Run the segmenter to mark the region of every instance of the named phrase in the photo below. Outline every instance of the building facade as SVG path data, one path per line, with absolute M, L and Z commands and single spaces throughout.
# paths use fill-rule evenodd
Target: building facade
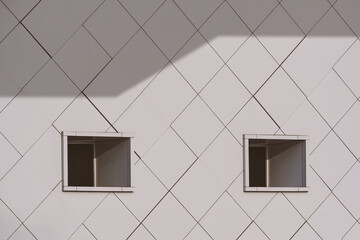
M 257 239 L 340 239 L 353 240 L 360 239 L 360 123 L 360 0 L 354 0 L 156 0 L 0 0 L 0 7 L 0 186 L 0 239 L 130 239 L 134 240 L 161 239 Z M 63 191 L 64 182 L 62 132 L 133 133 L 131 141 L 131 191 Z M 280 187 L 275 191 L 246 192 L 244 186 L 244 154 L 247 150 L 244 141 L 244 134 L 268 136 L 306 136 L 306 191 L 294 192 Z

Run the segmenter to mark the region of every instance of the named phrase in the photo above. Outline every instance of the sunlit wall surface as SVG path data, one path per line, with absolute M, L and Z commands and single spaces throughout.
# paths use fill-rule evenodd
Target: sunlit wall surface
M 360 0 L 350 0 L 117 0 L 0 0 L 0 239 L 130 239 L 134 240 L 161 239 L 252 239 L 360 239 L 360 101 Z M 133 132 L 132 184 L 134 193 L 92 192 L 62 192 L 61 131 L 112 132 Z M 308 192 L 243 192 L 243 134 L 282 134 L 307 135 Z

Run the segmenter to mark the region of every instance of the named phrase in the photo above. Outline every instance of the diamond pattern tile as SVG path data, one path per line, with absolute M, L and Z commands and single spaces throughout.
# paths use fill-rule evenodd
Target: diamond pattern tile
M 150 19 L 144 26 L 144 29 L 170 60 L 174 56 L 191 36 L 195 31 L 195 29 L 177 6 L 175 5 L 173 1 L 166 1 L 159 9 Z
M 243 134 L 251 134 L 255 133 L 264 134 L 274 134 L 278 129 L 277 125 L 274 122 L 267 114 L 253 97 L 235 117 L 229 124 L 228 127 L 231 133 L 236 137 L 238 141 L 242 143 Z
M 306 100 L 291 117 L 281 128 L 286 134 L 297 134 L 300 132 L 304 135 L 308 135 L 309 139 L 307 142 L 307 150 L 310 154 L 326 135 L 330 130 L 329 126 L 325 122 L 312 106 Z
M 282 194 L 278 193 L 260 215 L 256 219 L 255 221 L 264 232 L 272 239 L 288 239 L 300 228 L 304 221 L 298 213 L 287 200 Z M 278 221 L 274 221 L 272 216 L 277 216 Z
M 16 82 L 12 80 L 9 74 L 0 67 L 1 88 L 0 91 L 1 96 L 0 97 L 0 111 L 2 111 L 20 91 L 21 88 L 19 86 Z
M 229 4 L 233 7 L 238 14 L 252 31 L 254 31 L 259 25 L 276 6 L 279 3 L 275 0 L 228 0 Z
M 135 231 L 135 232 L 130 235 L 128 239 L 131 240 L 155 240 L 155 239 L 143 225 L 140 225 Z
M 145 162 L 167 188 L 170 189 L 174 184 L 189 167 L 195 161 L 196 157 L 173 130 L 169 128 L 154 145 L 151 149 L 143 158 Z
M 239 175 L 239 176 L 231 185 L 227 190 L 231 196 L 242 208 L 250 217 L 250 218 L 254 220 L 258 215 L 270 201 L 273 197 L 274 197 L 275 193 L 256 193 L 258 194 L 248 193 L 243 191 L 243 173 Z
M 324 239 L 341 239 L 347 232 L 355 222 L 355 220 L 337 199 L 331 194 L 309 220 L 309 223 L 320 236 Z
M 42 237 L 44 238 L 49 237 L 56 239 L 66 238 L 70 237 L 80 224 L 81 224 L 79 220 L 75 218 L 73 213 L 67 208 L 60 198 L 55 196 L 55 194 L 51 194 L 47 199 L 35 213 L 27 220 L 25 224 L 29 229 L 37 238 Z M 40 227 L 42 221 L 45 223 Z
M 53 191 L 49 197 L 60 198 L 61 200 L 66 206 L 74 215 L 76 219 L 81 219 L 83 223 L 88 216 L 95 210 L 106 197 L 107 193 L 99 192 L 93 194 L 91 193 L 78 194 L 70 192 L 67 194 L 62 194 L 61 189 L 59 184 Z
M 2 41 L 11 30 L 15 27 L 18 22 L 17 20 L 2 2 L 0 2 L 0 41 Z
M 129 11 L 133 18 L 135 18 L 137 22 L 141 25 L 143 25 L 157 10 L 165 1 L 166 0 L 149 0 L 145 1 L 139 0 L 119 0 L 120 3 Z
M 40 109 L 35 106 L 22 95 L 18 95 L 2 112 L 0 115 L 0 131 L 21 154 L 23 154 L 29 150 L 30 148 L 43 133 L 51 126 L 52 122 L 42 113 Z
M 223 126 L 217 118 L 198 96 L 184 111 L 176 120 L 172 125 L 174 129 L 193 151 L 198 157 L 202 153 L 221 131 Z
M 30 233 L 26 227 L 23 226 L 25 225 L 21 225 L 16 231 L 9 239 L 10 240 L 36 240 L 34 236 Z
M 315 25 L 326 12 L 330 8 L 330 4 L 325 0 L 305 0 L 301 1 L 293 0 L 284 0 L 280 3 L 287 11 L 303 31 L 304 33 L 308 33 Z
M 256 98 L 264 107 L 274 119 L 277 124 L 281 125 L 285 123 L 300 106 L 304 101 L 305 97 L 299 89 L 284 71 L 280 67 L 271 77 L 259 91 L 255 96 Z
M 215 113 L 220 119 L 223 123 L 227 124 L 244 105 L 250 99 L 251 95 L 242 84 L 231 71 L 227 66 L 224 66 L 201 92 L 200 95 L 202 98 Z M 222 97 L 218 98 L 220 94 Z
M 355 96 L 351 92 L 336 74 L 334 71 L 331 71 L 322 81 L 317 88 L 313 91 L 309 97 L 309 100 L 326 120 L 331 126 L 334 126 L 340 119 L 349 109 L 356 100 Z
M 49 60 L 46 64 L 37 74 L 23 89 L 17 98 L 21 98 L 30 103 L 39 109 L 42 113 L 49 121 L 53 122 L 72 102 L 80 92 L 76 87 L 60 68 L 56 64 L 53 60 Z
M 222 59 L 227 61 L 234 53 L 244 42 L 247 39 L 251 32 L 234 11 L 229 4 L 225 1 L 211 16 L 204 24 L 200 29 L 200 31 L 210 44 L 222 58 Z
M 142 157 L 149 149 L 165 132 L 169 127 L 170 123 L 165 120 L 148 102 L 146 97 L 142 95 L 139 97 L 115 123 L 114 126 L 118 131 L 123 132 L 132 132 L 136 134 L 136 136 L 133 140 L 133 150 Z
M 256 224 L 255 222 L 252 222 L 248 228 L 242 233 L 238 239 L 243 240 L 249 240 L 254 239 L 265 240 L 269 239 L 260 229 Z
M 360 237 L 360 224 L 358 223 L 356 223 L 344 237 L 343 239 L 346 240 L 348 240 L 357 239 L 359 235 Z
M 267 240 L 269 239 L 259 228 L 256 224 L 255 222 L 252 222 L 250 226 L 244 231 L 238 239 L 241 240 L 250 240 L 254 239 L 263 240 Z
M 96 42 L 93 38 L 87 31 L 85 28 L 81 27 L 63 47 L 59 51 L 55 56 L 54 59 L 75 84 L 77 85 L 80 90 L 83 90 L 88 84 L 99 72 L 105 65 L 110 59 L 110 58 L 100 46 Z
M 69 193 L 64 194 L 61 189 L 61 184 L 56 186 L 56 187 L 46 199 L 29 218 L 25 221 L 25 225 L 33 234 L 36 238 L 67 239 L 74 233 L 81 224 L 100 203 L 104 199 L 106 195 L 105 193 L 87 193 L 83 192 L 80 194 L 67 192 Z
M 6 5 L 19 20 L 23 19 L 36 5 L 36 4 L 40 2 L 40 0 L 3 0 L 2 2 Z
M 23 23 L 26 27 L 47 51 L 51 55 L 55 54 L 59 49 L 97 8 L 101 4 L 102 0 L 91 0 L 63 1 L 50 0 L 46 1 L 41 1 L 24 20 Z
M 351 213 L 358 219 L 360 218 L 360 208 L 359 204 L 360 198 L 360 192 L 358 188 L 354 187 L 354 185 L 353 184 L 359 181 L 360 166 L 359 165 L 358 161 L 350 170 L 336 187 L 334 190 L 334 193 Z
M 135 218 L 129 211 L 120 201 L 114 194 L 109 194 L 106 198 L 85 221 L 85 225 L 97 239 L 123 239 L 127 238 L 130 234 L 137 226 L 138 222 Z
M 334 67 L 335 71 L 339 74 L 342 79 L 350 89 L 358 98 L 360 95 L 360 84 L 358 80 L 360 76 L 360 71 L 358 67 L 358 64 L 360 64 L 360 42 L 358 39 L 347 51 L 344 55 Z
M 22 88 L 36 73 L 45 63 L 48 59 L 48 56 L 46 54 L 31 36 L 25 29 L 22 25 L 17 25 L 13 31 L 1 42 L 0 47 L 0 71 L 6 71 L 4 75 L 8 75 L 9 78 Z
M 4 203 L 3 201 L 0 201 L 0 219 L 2 224 L 0 226 L 0 236 L 2 239 L 6 239 L 10 237 L 15 230 L 19 227 L 21 223 L 11 211 Z
M 54 123 L 54 126 L 60 131 L 104 131 L 109 128 L 109 124 L 101 115 L 86 97 L 82 94 L 80 94 L 62 114 L 57 119 Z M 90 123 L 88 119 L 93 119 Z
M 298 231 L 294 236 L 294 237 L 290 239 L 298 240 L 307 239 L 319 240 L 321 239 L 316 233 L 309 225 L 310 224 L 305 223 Z
M 71 237 L 70 240 L 77 240 L 88 239 L 95 240 L 95 237 L 83 226 L 85 225 L 81 225 Z
M 231 58 L 228 63 L 228 65 L 230 68 L 237 76 L 251 93 L 254 94 L 276 69 L 278 65 L 277 65 L 275 61 L 271 56 L 261 44 L 256 37 L 252 36 L 247 39 L 247 40 L 235 54 Z
M 151 83 L 141 95 L 140 98 L 144 98 L 154 111 L 158 112 L 163 119 L 169 123 L 172 123 L 187 106 L 195 97 L 196 93 L 176 69 L 172 64 L 168 64 L 155 78 Z
M 196 220 L 200 220 L 203 215 L 205 214 L 221 195 L 225 189 L 218 182 L 214 177 L 214 176 L 208 169 L 201 161 L 197 161 L 186 173 L 171 191 L 175 196 L 182 204 L 191 214 Z
M 341 0 L 343 1 L 338 1 L 334 4 L 335 8 L 344 19 L 346 22 L 350 27 L 355 34 L 359 37 L 360 35 L 360 27 L 358 23 L 359 23 L 360 19 L 359 15 L 357 14 L 359 9 L 360 9 L 360 5 L 359 1 L 353 0 Z
M 58 183 L 61 178 L 61 158 L 60 160 L 61 149 L 59 145 L 60 141 L 60 134 L 51 127 L 40 139 L 38 143 L 32 148 L 27 153 L 4 178 L 0 183 L 0 196 L 20 219 L 25 220 Z M 49 159 L 48 156 L 57 156 Z
M 215 177 L 216 179 L 222 186 L 227 188 L 235 179 L 240 173 L 242 171 L 243 163 L 241 160 L 243 154 L 241 146 L 236 140 L 230 133 L 226 128 L 220 134 L 209 147 L 202 155 L 199 159 Z M 223 161 L 219 161 L 220 158 Z
M 100 7 L 84 24 L 85 28 L 88 29 L 91 34 L 100 44 L 106 51 L 110 56 L 114 57 L 115 55 L 137 31 L 140 27 L 136 23 L 123 7 L 115 0 L 107 0 Z
M 356 161 L 356 159 L 346 147 L 332 131 L 318 147 L 311 157 L 311 165 L 319 175 L 332 190 L 342 177 L 343 177 Z M 324 165 L 328 166 L 328 168 L 325 172 Z
M 325 59 L 333 66 L 343 54 L 351 45 L 356 39 L 356 37 L 340 16 L 334 9 L 330 9 L 326 14 L 314 28 L 309 34 L 308 37 L 314 46 Z M 323 37 L 321 36 L 327 36 L 329 35 L 338 37 L 329 38 Z M 331 49 L 331 51 L 328 50 Z
M 254 33 L 265 47 L 268 50 L 278 63 L 281 63 L 291 52 L 296 46 L 300 42 L 304 35 L 301 30 L 290 17 L 280 4 L 278 5 L 265 20 Z M 274 33 L 279 33 L 277 32 L 281 32 L 280 36 L 275 35 Z
M 309 192 L 305 194 L 285 193 L 286 198 L 289 200 L 305 219 L 308 219 L 326 198 L 330 194 L 330 190 L 312 168 L 308 168 L 307 175 L 307 185 L 310 187 Z
M 183 239 L 193 227 L 196 223 L 195 221 L 179 202 L 176 200 L 172 194 L 168 194 L 157 206 L 149 217 L 145 219 L 144 224 L 149 231 L 152 232 L 156 239 L 169 239 L 173 236 Z
M 282 65 L 284 69 L 307 96 L 311 94 L 311 93 L 326 75 L 332 70 L 332 66 L 326 58 L 321 54 L 317 48 L 312 42 L 308 36 L 300 44 L 289 57 Z
M 214 205 L 206 214 L 201 220 L 200 223 L 209 233 L 213 239 L 236 239 L 245 229 L 251 222 L 251 220 L 244 212 L 229 195 L 230 194 L 225 193 Z M 223 224 L 219 224 L 220 221 Z
M 344 142 L 345 144 L 356 157 L 356 159 L 360 157 L 359 141 L 357 141 L 357 137 L 359 136 L 360 128 L 358 124 L 357 124 L 360 120 L 360 103 L 358 100 L 352 107 L 349 111 L 344 117 L 338 124 L 335 128 L 335 131 Z
M 195 90 L 198 92 L 209 82 L 223 65 L 222 60 L 206 42 L 204 38 L 197 32 L 178 53 L 172 61 L 174 65 Z M 193 54 L 188 54 L 191 52 Z
M 192 229 L 192 231 L 187 235 L 185 239 L 188 240 L 210 240 L 211 238 L 200 225 L 196 225 L 196 227 Z
M 1 133 L 0 135 L 0 147 L 3 157 L 3 159 L 1 163 L 2 168 L 0 170 L 0 179 L 4 177 L 4 176 L 13 166 L 21 157 L 21 156 L 16 150 L 7 140 Z
M 360 239 L 359 177 L 360 173 L 359 116 L 360 78 L 359 0 L 145 0 L 42 0 L 0 0 L 0 153 L 0 239 L 126 239 L 135 240 L 174 239 L 261 239 Z M 61 141 L 60 131 L 133 132 L 131 169 L 133 192 L 62 192 Z M 294 134 L 307 135 L 307 192 L 243 192 L 243 134 Z
M 139 220 L 143 220 L 148 213 L 154 208 L 163 197 L 165 195 L 166 191 L 165 187 L 161 183 L 153 174 L 142 162 L 138 162 L 134 167 L 133 165 L 132 173 L 133 175 L 132 180 L 132 184 L 137 190 L 130 194 L 126 194 L 118 193 L 117 195 L 119 198 Z M 146 201 L 143 200 L 146 199 Z
M 197 28 L 199 28 L 216 9 L 223 1 L 221 0 L 199 0 L 195 1 L 189 0 L 174 0 L 186 15 L 196 27 Z
M 116 56 L 85 90 L 85 93 L 97 107 L 108 119 L 112 123 L 122 114 L 166 64 L 167 60 L 150 39 L 146 35 L 143 31 L 139 31 L 125 47 Z

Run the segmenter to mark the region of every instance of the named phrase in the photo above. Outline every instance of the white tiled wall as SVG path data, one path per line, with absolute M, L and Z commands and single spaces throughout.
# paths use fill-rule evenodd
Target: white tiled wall
M 360 23 L 360 0 L 87 0 L 0 0 L 0 239 L 130 239 L 134 240 L 161 239 L 273 239 L 360 239 Z M 133 148 L 139 158 L 132 160 L 134 193 L 75 193 L 62 191 L 60 131 L 123 131 L 135 133 Z M 243 187 L 242 134 L 308 134 L 308 193 L 262 192 L 245 194 Z

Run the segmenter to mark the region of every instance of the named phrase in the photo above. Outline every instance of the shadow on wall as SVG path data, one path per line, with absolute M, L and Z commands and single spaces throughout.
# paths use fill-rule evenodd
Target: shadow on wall
M 185 2 L 166 0 L 142 27 L 136 26 L 135 33 L 125 45 L 118 46 L 119 50 L 114 54 L 109 53 L 108 59 L 98 71 L 91 77 L 80 83 L 77 79 L 73 79 L 71 72 L 66 65 L 83 72 L 92 71 L 91 65 L 86 65 L 86 59 L 76 58 L 66 58 L 66 49 L 77 33 L 68 38 L 67 43 L 52 54 L 53 59 L 67 75 L 86 95 L 95 96 L 114 96 L 119 95 L 131 88 L 151 79 L 170 61 L 177 67 L 179 62 L 202 47 L 208 42 L 217 53 L 224 63 L 230 60 L 233 53 L 245 43 L 249 36 L 254 34 L 260 42 L 269 41 L 276 45 L 278 40 L 284 38 L 298 38 L 298 43 L 305 38 L 336 38 L 353 37 L 360 34 L 360 28 L 357 23 L 360 22 L 360 16 L 356 7 L 343 0 L 338 0 L 333 6 L 326 0 L 313 2 L 307 1 L 283 0 L 280 5 L 277 1 L 239 1 L 235 0 L 221 1 L 209 1 L 209 7 L 205 7 L 197 1 L 189 1 Z M 60 89 L 39 89 L 32 89 L 31 94 L 38 96 L 63 96 L 68 94 Z M 43 39 L 33 32 L 31 25 L 27 26 L 27 17 L 23 20 L 24 26 L 44 49 L 51 53 L 43 44 Z M 102 40 L 97 38 L 95 33 L 100 30 L 86 22 L 82 24 L 90 34 L 101 44 Z M 7 61 L 8 56 L 0 55 L 0 70 L 12 80 L 12 73 L 1 64 Z M 9 92 L 6 87 L 0 87 L 0 95 L 7 96 Z M 106 7 L 106 0 L 96 10 L 93 16 Z M 62 28 L 60 24 L 52 28 Z M 287 54 L 291 54 L 292 49 L 288 49 Z M 27 16 L 32 18 L 33 11 Z M 206 58 L 205 61 L 197 64 L 206 64 Z M 126 4 L 118 6 L 126 8 Z M 100 27 L 110 27 L 105 24 Z M 138 20 L 135 14 L 133 19 Z M 80 44 L 77 48 L 83 48 Z M 85 45 L 83 51 L 87 51 Z M 131 9 L 127 12 L 132 14 Z M 97 17 L 101 18 L 100 12 Z M 196 64 L 192 67 L 197 68 Z

